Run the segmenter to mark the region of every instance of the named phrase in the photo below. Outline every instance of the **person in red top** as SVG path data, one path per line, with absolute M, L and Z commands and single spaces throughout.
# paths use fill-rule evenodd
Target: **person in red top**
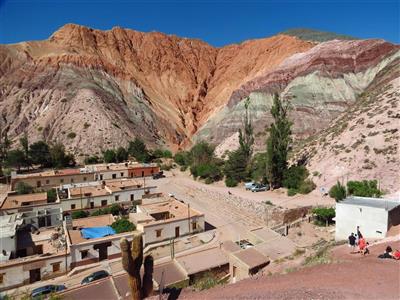
M 366 242 L 364 238 L 362 236 L 359 240 L 359 245 L 358 243 L 359 248 L 359 252 L 363 254 L 364 254 L 364 250 L 366 247 Z
M 396 249 L 396 250 L 392 255 L 393 258 L 397 260 L 400 260 L 400 251 Z

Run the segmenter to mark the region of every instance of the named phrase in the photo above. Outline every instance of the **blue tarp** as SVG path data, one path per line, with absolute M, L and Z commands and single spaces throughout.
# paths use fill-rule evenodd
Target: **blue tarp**
M 113 235 L 116 234 L 116 233 L 112 227 L 108 226 L 105 226 L 101 227 L 96 227 L 82 228 L 81 230 L 81 234 L 83 238 L 87 239 L 104 237 L 109 235 Z

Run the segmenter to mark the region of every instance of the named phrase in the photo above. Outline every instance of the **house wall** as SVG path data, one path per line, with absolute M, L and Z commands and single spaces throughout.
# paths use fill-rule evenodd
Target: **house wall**
M 360 206 L 340 203 L 336 203 L 336 214 L 335 221 L 336 219 L 335 240 L 346 240 L 352 232 L 356 233 L 357 226 L 360 226 L 360 230 L 365 238 L 383 238 L 386 234 L 388 226 L 388 212 L 382 208 L 376 208 L 364 206 Z
M 152 175 L 160 172 L 160 168 L 157 166 L 151 166 L 147 167 L 140 167 L 130 168 L 128 169 L 129 175 L 129 177 L 143 177 L 152 176 Z
M 45 280 L 59 276 L 64 275 L 66 271 L 65 268 L 65 255 L 60 255 L 53 257 L 48 257 L 44 259 L 32 261 L 33 260 L 27 260 L 24 257 L 25 262 L 19 264 L 18 261 L 22 261 L 24 259 L 15 259 L 16 264 L 11 264 L 7 266 L 0 265 L 0 271 L 3 275 L 3 283 L 0 284 L 0 291 L 2 291 L 24 285 L 29 284 L 30 278 L 30 270 L 36 269 L 40 268 L 41 280 Z M 56 272 L 53 272 L 53 263 L 60 263 L 60 270 Z
M 83 243 L 70 245 L 70 252 L 71 254 L 69 262 L 71 268 L 98 262 L 99 260 L 99 252 L 93 246 L 97 245 L 104 243 L 112 243 L 107 249 L 108 259 L 113 259 L 121 256 L 120 243 L 120 238 L 125 238 L 129 241 L 131 241 L 133 237 L 133 232 L 129 232 L 115 235 L 100 239 L 89 240 Z M 88 255 L 85 259 L 81 257 L 81 252 L 86 250 L 88 251 Z
M 172 221 L 167 221 L 160 224 L 149 225 L 143 224 L 137 224 L 137 230 L 144 232 L 143 241 L 145 245 L 149 244 L 163 241 L 168 239 L 175 238 L 175 228 L 179 226 L 179 236 L 182 236 L 199 232 L 204 231 L 205 224 L 204 220 L 204 216 L 196 216 L 190 218 L 190 230 L 189 227 L 188 219 Z M 192 229 L 192 222 L 197 222 L 197 229 L 195 230 Z M 161 236 L 157 237 L 156 231 L 161 229 Z
M 35 188 L 36 188 L 46 190 L 51 188 L 56 187 L 62 184 L 69 184 L 74 183 L 89 182 L 94 180 L 94 173 L 79 173 L 81 174 L 65 175 L 61 175 L 45 177 L 25 178 L 12 178 L 11 183 L 12 190 L 15 190 L 15 187 L 18 182 L 23 182 Z M 40 182 L 40 187 L 38 188 L 37 185 L 38 182 Z
M 145 192 L 145 189 L 142 188 L 136 189 L 127 189 L 119 192 L 115 192 L 115 193 L 102 196 L 92 197 L 82 197 L 82 202 L 80 198 L 78 199 L 61 199 L 61 206 L 64 212 L 72 210 L 71 205 L 75 204 L 75 209 L 81 209 L 90 208 L 90 203 L 94 201 L 94 208 L 106 207 L 101 205 L 102 200 L 107 200 L 107 206 L 117 203 L 130 202 L 131 200 L 131 195 L 133 195 L 135 200 L 141 199 Z M 150 192 L 157 187 L 146 187 L 146 190 L 150 190 Z M 115 200 L 115 196 L 119 196 L 118 202 Z
M 231 275 L 231 283 L 234 283 L 247 278 L 249 277 L 249 267 L 240 260 L 235 256 L 231 253 L 229 256 L 229 272 Z
M 11 252 L 15 252 L 17 248 L 17 238 L 15 234 L 13 237 L 7 236 L 1 236 L 0 234 L 0 251 L 4 250 L 8 252 L 6 253 L 9 254 Z
M 96 172 L 95 179 L 96 180 L 106 180 L 123 178 L 127 178 L 128 176 L 128 169 L 124 169 L 126 170 L 110 170 L 100 171 Z
M 53 202 L 55 203 L 49 203 L 37 205 L 29 206 L 23 206 L 10 209 L 4 209 L 0 210 L 0 215 L 7 215 L 22 212 L 34 212 L 41 211 L 46 209 L 50 209 L 50 210 L 54 209 L 58 209 L 61 208 L 61 203 L 57 202 Z

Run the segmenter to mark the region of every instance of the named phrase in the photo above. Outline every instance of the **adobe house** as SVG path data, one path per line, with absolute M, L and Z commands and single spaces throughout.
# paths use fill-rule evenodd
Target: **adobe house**
M 137 206 L 137 213 L 129 213 L 129 219 L 136 225 L 136 229 L 144 233 L 143 240 L 145 245 L 183 236 L 204 231 L 205 223 L 204 214 L 189 207 L 190 206 L 170 197 L 161 197 L 157 198 L 152 198 L 150 203 Z
M 365 238 L 384 238 L 388 230 L 392 227 L 400 224 L 400 202 L 383 198 L 353 197 L 349 197 L 336 203 L 336 212 L 335 221 L 336 225 L 335 230 L 335 240 L 345 240 L 352 232 L 356 233 L 357 226 L 359 226 L 361 232 Z

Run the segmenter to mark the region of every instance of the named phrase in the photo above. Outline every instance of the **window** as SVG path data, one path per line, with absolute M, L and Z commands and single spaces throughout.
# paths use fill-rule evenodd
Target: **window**
M 43 254 L 43 245 L 42 244 L 34 246 L 36 247 L 36 254 Z
M 192 230 L 196 230 L 197 228 L 197 223 L 196 222 L 192 222 Z
M 83 181 L 86 181 L 88 179 L 85 177 L 83 177 Z
M 76 204 L 71 204 L 71 210 L 72 210 L 76 208 Z
M 115 200 L 116 202 L 119 201 L 119 195 L 115 195 Z
M 134 194 L 131 194 L 130 197 L 130 201 L 134 201 Z
M 5 273 L 0 273 L 0 284 L 3 284 L 4 283 L 4 279 Z
M 60 271 L 60 267 L 61 263 L 59 262 L 55 262 L 57 263 L 53 263 L 52 266 L 53 274 L 54 272 L 58 272 Z
M 41 187 L 41 181 L 37 181 L 36 185 L 37 187 Z
M 157 239 L 159 237 L 161 237 L 162 229 L 157 229 L 156 231 L 156 235 Z
M 124 177 L 124 173 L 122 172 L 120 173 L 121 177 Z
M 116 179 L 116 174 L 112 174 L 112 179 Z
M 84 258 L 88 257 L 88 250 L 84 250 L 80 251 L 81 255 L 81 259 L 86 259 Z
M 64 179 L 60 179 L 60 183 L 64 183 Z
M 50 180 L 46 180 L 46 184 L 49 184 L 50 182 Z
M 102 200 L 101 202 L 101 206 L 106 206 L 107 204 L 107 200 Z

